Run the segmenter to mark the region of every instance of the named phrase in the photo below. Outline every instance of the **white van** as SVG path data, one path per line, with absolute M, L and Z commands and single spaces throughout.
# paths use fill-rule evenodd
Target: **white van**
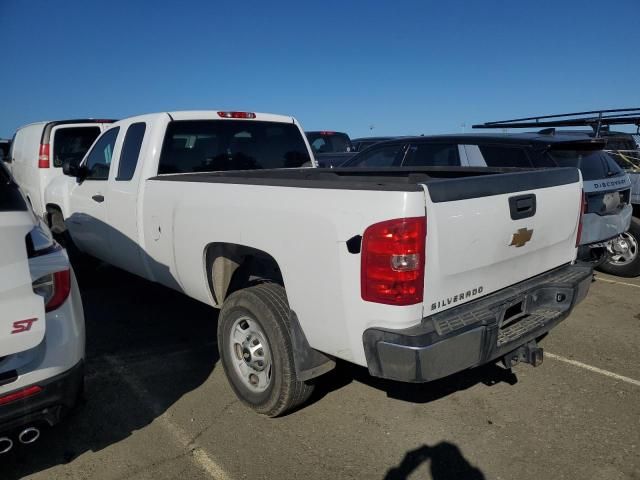
M 14 136 L 8 158 L 5 160 L 17 183 L 22 189 L 36 214 L 42 218 L 46 210 L 43 198 L 44 189 L 52 179 L 62 174 L 62 167 L 64 163 L 78 164 L 94 141 L 102 131 L 109 127 L 113 120 L 80 119 L 76 120 L 49 121 L 30 124 L 19 128 Z

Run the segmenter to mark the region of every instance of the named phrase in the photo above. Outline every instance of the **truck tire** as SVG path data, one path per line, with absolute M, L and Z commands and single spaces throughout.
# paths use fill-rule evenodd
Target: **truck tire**
M 291 410 L 308 399 L 313 390 L 313 385 L 297 379 L 295 368 L 289 316 L 290 311 L 284 287 L 273 283 L 262 283 L 235 292 L 226 299 L 220 313 L 217 332 L 219 352 L 224 370 L 232 388 L 239 399 L 258 413 L 271 417 L 279 416 Z
M 606 273 L 622 277 L 635 277 L 640 275 L 640 218 L 632 217 L 629 230 L 621 235 L 627 244 L 627 251 L 623 254 L 615 252 L 611 252 L 607 261 L 598 269 Z

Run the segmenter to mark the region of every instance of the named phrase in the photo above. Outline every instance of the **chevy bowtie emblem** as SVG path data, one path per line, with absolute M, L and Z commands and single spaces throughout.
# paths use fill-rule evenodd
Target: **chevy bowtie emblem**
M 522 228 L 517 230 L 517 232 L 513 233 L 511 242 L 508 246 L 514 246 L 517 248 L 524 246 L 528 242 L 530 241 L 532 237 L 533 231 L 526 228 Z

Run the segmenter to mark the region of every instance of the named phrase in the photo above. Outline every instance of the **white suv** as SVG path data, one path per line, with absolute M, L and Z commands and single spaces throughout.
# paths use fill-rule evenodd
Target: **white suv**
M 67 411 L 73 407 L 82 392 L 85 345 L 84 314 L 76 280 L 65 251 L 52 238 L 48 229 L 28 206 L 24 197 L 6 169 L 0 165 L 0 236 L 2 243 L 0 250 L 0 454 L 8 452 L 18 443 L 27 444 L 35 442 L 40 435 L 40 429 L 57 423 Z

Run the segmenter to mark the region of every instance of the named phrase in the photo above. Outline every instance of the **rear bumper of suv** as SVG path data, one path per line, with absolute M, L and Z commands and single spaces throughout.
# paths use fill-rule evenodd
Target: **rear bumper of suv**
M 0 406 L 0 435 L 7 433 L 20 428 L 35 425 L 41 426 L 45 425 L 52 426 L 58 423 L 66 412 L 74 407 L 82 391 L 84 376 L 84 362 L 80 361 L 75 366 L 63 373 L 35 384 L 43 389 L 40 392 L 32 396 Z M 28 387 L 21 387 L 18 391 Z M 7 395 L 13 392 L 9 392 L 2 395 Z
M 370 328 L 363 333 L 363 341 L 369 372 L 374 376 L 409 382 L 428 382 L 502 357 L 546 333 L 567 317 L 575 305 L 585 298 L 592 280 L 592 268 L 580 265 L 568 265 L 535 277 L 482 298 L 423 319 L 419 325 L 401 330 Z
M 583 226 L 580 245 L 587 245 L 602 242 L 614 238 L 628 230 L 633 212 L 633 206 L 628 204 L 615 214 L 604 215 L 600 215 L 596 213 L 585 213 L 582 218 Z

